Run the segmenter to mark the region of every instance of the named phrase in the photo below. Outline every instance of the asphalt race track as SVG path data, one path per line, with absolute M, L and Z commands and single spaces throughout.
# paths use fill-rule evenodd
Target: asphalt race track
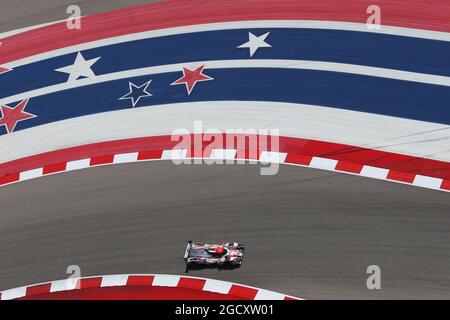
M 50 22 L 62 20 L 67 18 L 66 9 L 69 5 L 76 5 L 80 6 L 82 10 L 81 15 L 88 15 L 129 6 L 134 6 L 154 2 L 159 2 L 160 0 L 73 0 L 1 0 L 1 8 L 8 8 L 0 11 L 0 32 L 6 32 L 12 30 Z
M 346 298 L 398 298 L 450 299 L 450 245 L 448 236 L 450 221 L 450 199 L 447 193 L 337 173 L 291 166 L 281 166 L 279 174 L 272 176 L 260 176 L 258 165 L 190 165 L 176 166 L 167 160 L 143 163 L 106 166 L 45 177 L 0 188 L 0 290 L 68 277 L 65 271 L 68 265 L 80 265 L 83 276 L 122 273 L 150 273 L 183 274 L 185 270 L 182 258 L 187 240 L 210 241 L 239 241 L 247 246 L 243 267 L 233 270 L 202 269 L 189 271 L 189 275 L 232 281 L 310 299 Z M 0 32 L 64 18 L 67 4 L 80 4 L 84 15 L 149 2 L 141 0 L 113 1 L 36 1 L 8 0 L 1 4 L 11 9 L 0 14 Z M 377 264 L 381 269 L 381 290 L 366 289 L 366 267 Z
M 63 278 L 67 265 L 76 264 L 82 268 L 82 276 L 121 273 L 155 273 L 184 274 L 182 257 L 186 241 L 190 239 L 204 241 L 236 240 L 246 244 L 247 250 L 244 264 L 240 269 L 219 271 L 215 269 L 189 271 L 189 275 L 202 276 L 238 282 L 308 298 L 450 298 L 450 276 L 448 272 L 450 245 L 447 240 L 450 199 L 445 193 L 324 171 L 283 165 L 276 176 L 260 176 L 258 165 L 174 165 L 170 160 L 145 163 L 107 166 L 47 177 L 0 188 L 1 213 L 0 218 L 0 284 L 5 288 Z M 366 267 L 373 264 L 379 265 L 382 272 L 382 290 L 374 292 L 366 289 Z

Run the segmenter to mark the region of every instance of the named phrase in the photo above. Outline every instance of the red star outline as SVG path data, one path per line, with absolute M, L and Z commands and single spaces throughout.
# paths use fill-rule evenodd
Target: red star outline
M 174 85 L 185 84 L 188 94 L 189 95 L 190 95 L 194 88 L 197 82 L 207 81 L 215 79 L 211 77 L 204 74 L 203 75 L 203 71 L 206 65 L 202 65 L 194 70 L 191 70 L 187 68 L 183 67 L 183 76 L 172 83 L 171 85 Z
M 0 126 L 5 126 L 7 133 L 12 133 L 14 130 L 18 122 L 26 120 L 37 117 L 36 115 L 29 113 L 24 111 L 28 103 L 29 99 L 25 99 L 20 102 L 14 107 L 12 107 L 5 105 L 0 106 L 1 117 L 0 120 Z

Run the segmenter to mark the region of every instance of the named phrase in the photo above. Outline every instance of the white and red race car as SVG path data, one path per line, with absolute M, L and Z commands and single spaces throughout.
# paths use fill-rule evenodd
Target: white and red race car
M 244 253 L 244 246 L 241 244 L 233 242 L 224 242 L 220 244 L 193 243 L 192 241 L 188 241 L 184 257 L 185 262 L 187 266 L 214 265 L 221 266 L 225 265 L 238 266 L 242 264 Z

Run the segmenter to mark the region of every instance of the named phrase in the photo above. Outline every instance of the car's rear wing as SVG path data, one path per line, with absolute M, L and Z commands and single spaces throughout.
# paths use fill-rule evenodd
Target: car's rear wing
M 187 260 L 189 255 L 192 243 L 192 241 L 188 241 L 188 242 L 184 256 L 184 260 Z

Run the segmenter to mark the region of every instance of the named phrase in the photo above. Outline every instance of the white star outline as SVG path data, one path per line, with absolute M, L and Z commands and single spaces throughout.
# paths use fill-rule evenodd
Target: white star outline
M 131 99 L 132 103 L 132 107 L 134 108 L 141 98 L 145 97 L 154 96 L 146 90 L 152 81 L 152 79 L 150 80 L 139 86 L 138 86 L 133 83 L 129 81 L 129 92 L 123 96 L 118 99 L 119 100 Z M 139 89 L 143 87 L 144 86 L 143 92 L 147 95 L 140 95 L 135 101 L 134 97 L 127 97 L 127 95 L 131 94 L 133 91 L 133 87 Z
M 252 57 L 256 52 L 259 48 L 268 48 L 272 47 L 269 43 L 265 42 L 266 38 L 269 36 L 270 32 L 265 33 L 259 36 L 256 36 L 252 33 L 250 32 L 248 33 L 249 41 L 245 43 L 238 46 L 237 48 L 248 48 L 249 50 L 250 57 Z

